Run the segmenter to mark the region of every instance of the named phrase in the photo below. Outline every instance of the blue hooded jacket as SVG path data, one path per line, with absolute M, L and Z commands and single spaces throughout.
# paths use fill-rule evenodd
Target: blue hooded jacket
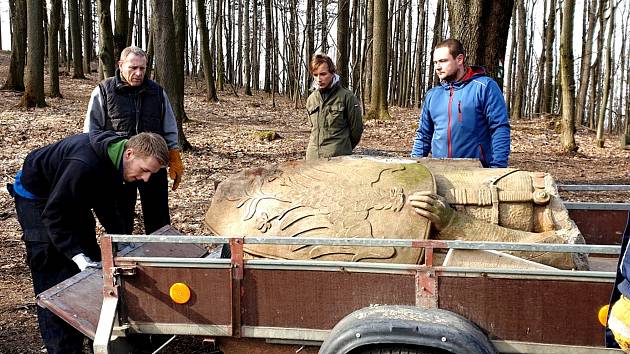
M 510 149 L 510 128 L 507 109 L 502 93 L 496 82 L 485 74 L 484 68 L 472 66 L 466 68 L 467 72 L 461 80 L 456 82 L 443 82 L 429 91 L 426 96 L 412 148 L 411 157 L 426 157 L 431 152 L 433 158 L 478 158 L 484 167 L 507 167 Z

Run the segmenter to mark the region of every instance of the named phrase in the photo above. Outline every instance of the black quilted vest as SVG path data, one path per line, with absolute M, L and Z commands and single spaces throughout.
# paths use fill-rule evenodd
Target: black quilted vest
M 103 99 L 103 108 L 106 114 L 106 120 L 105 125 L 106 129 L 113 130 L 122 135 L 132 136 L 142 132 L 152 132 L 164 135 L 163 127 L 164 111 L 163 89 L 156 83 L 149 79 L 145 79 L 141 86 L 134 87 L 126 85 L 120 78 L 118 69 L 115 76 L 102 81 L 99 85 Z

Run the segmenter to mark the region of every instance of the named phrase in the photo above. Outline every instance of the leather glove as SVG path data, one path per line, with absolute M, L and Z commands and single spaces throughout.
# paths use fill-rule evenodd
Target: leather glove
M 184 168 L 181 158 L 181 151 L 176 149 L 169 149 L 169 163 L 168 170 L 169 176 L 174 182 L 172 186 L 172 190 L 176 190 L 181 180 L 183 174 Z
M 88 268 L 101 268 L 101 264 L 102 263 L 93 261 L 82 253 L 80 253 L 72 257 L 72 261 L 77 265 L 81 272 Z

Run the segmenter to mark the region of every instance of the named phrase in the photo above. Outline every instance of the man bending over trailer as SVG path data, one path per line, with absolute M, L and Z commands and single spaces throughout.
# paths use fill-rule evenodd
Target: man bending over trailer
M 163 138 L 155 133 L 141 133 L 127 140 L 112 132 L 104 132 L 90 142 L 88 134 L 75 135 L 34 151 L 26 157 L 21 171 L 17 173 L 14 184 L 6 186 L 15 200 L 17 214 L 22 230 L 27 253 L 27 262 L 32 273 L 34 291 L 36 295 L 89 267 L 97 267 L 101 256 L 96 237 L 93 210 L 107 233 L 124 233 L 124 226 L 117 207 L 124 183 L 140 180 L 147 181 L 151 175 L 168 164 L 168 148 Z M 48 310 L 37 306 L 37 312 L 40 331 L 48 353 L 83 353 L 83 335 Z

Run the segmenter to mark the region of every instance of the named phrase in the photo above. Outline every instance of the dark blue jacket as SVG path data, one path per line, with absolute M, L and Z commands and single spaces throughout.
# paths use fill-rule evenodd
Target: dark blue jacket
M 617 286 L 618 289 L 625 297 L 630 298 L 630 255 L 628 249 L 628 241 L 630 238 L 630 212 L 629 214 L 626 227 L 623 235 L 622 242 L 622 247 L 620 255 L 619 266 L 618 273 L 619 271 L 621 275 L 620 282 Z
M 411 157 L 426 157 L 430 152 L 434 158 L 478 158 L 484 167 L 507 167 L 510 149 L 510 127 L 506 105 L 501 91 L 495 81 L 486 75 L 482 67 L 467 67 L 467 72 L 461 81 L 448 83 L 444 82 L 429 91 L 425 99 L 411 153 Z
M 107 148 L 109 144 L 123 138 L 110 131 L 98 135 L 91 143 L 88 134 L 75 135 L 29 153 L 24 162 L 20 179 L 23 188 L 39 199 L 46 199 L 46 204 L 41 218 L 48 231 L 49 240 L 62 253 L 70 258 L 82 251 L 81 245 L 85 242 L 83 232 L 78 226 L 77 218 L 93 217 L 91 211 L 93 209 L 107 233 L 124 233 L 122 219 L 117 211 L 123 180 L 121 172 L 108 156 Z

